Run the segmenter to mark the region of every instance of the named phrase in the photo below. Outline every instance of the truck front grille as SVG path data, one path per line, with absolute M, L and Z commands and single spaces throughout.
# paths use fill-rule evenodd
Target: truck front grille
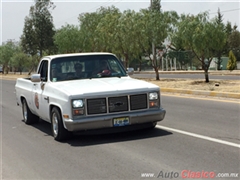
M 109 111 L 110 113 L 113 112 L 117 112 L 128 111 L 128 97 L 126 96 L 123 96 L 119 97 L 110 97 L 108 100 Z
M 136 110 L 143 109 L 147 108 L 147 95 L 145 94 L 141 94 L 139 95 L 131 95 L 130 98 L 130 110 Z
M 131 95 L 112 97 L 101 98 L 91 99 L 87 99 L 87 114 L 89 115 L 109 113 L 121 112 L 132 111 L 137 110 L 144 109 L 148 108 L 147 102 L 147 94 L 139 94 L 135 95 Z
M 87 102 L 87 110 L 88 114 L 99 114 L 106 113 L 107 111 L 106 102 L 106 98 L 100 98 L 96 99 L 88 99 Z

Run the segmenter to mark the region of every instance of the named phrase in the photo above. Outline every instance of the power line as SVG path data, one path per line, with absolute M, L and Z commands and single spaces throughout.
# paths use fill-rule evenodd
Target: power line
M 240 10 L 240 8 L 236 9 L 232 9 L 223 11 L 219 11 L 222 13 L 223 12 L 227 12 L 236 11 Z M 208 13 L 211 14 L 215 14 L 219 12 L 214 12 L 212 13 Z

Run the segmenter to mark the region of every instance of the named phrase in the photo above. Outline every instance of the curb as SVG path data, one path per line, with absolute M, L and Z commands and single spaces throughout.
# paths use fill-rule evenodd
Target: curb
M 181 89 L 162 88 L 160 88 L 161 92 L 176 93 L 186 94 L 195 95 L 197 95 L 212 96 L 216 97 L 231 98 L 240 99 L 240 93 L 234 93 L 224 92 L 208 91 L 193 90 Z

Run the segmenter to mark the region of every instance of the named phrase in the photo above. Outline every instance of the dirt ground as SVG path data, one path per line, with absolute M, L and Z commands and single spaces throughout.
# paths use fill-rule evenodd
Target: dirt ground
M 240 93 L 240 80 L 211 80 L 211 78 L 209 83 L 205 83 L 205 80 L 203 79 L 195 79 L 197 80 L 189 79 L 163 79 L 162 77 L 160 81 L 156 81 L 155 79 L 141 79 L 152 83 L 157 85 L 161 87 L 159 88 L 174 88 L 190 90 L 197 90 L 212 91 L 223 92 Z M 11 74 L 6 75 L 4 74 L 2 75 L 1 73 L 0 78 L 1 79 L 7 79 L 16 80 L 16 78 L 21 77 L 28 77 L 27 75 Z

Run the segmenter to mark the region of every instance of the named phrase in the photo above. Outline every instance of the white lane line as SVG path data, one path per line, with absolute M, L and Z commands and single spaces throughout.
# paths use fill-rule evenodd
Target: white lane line
M 164 127 L 166 126 L 156 125 L 157 128 L 171 131 L 176 132 L 182 134 L 183 134 L 194 137 L 210 141 L 220 143 L 220 144 L 224 144 L 226 145 L 235 147 L 240 148 L 240 144 L 230 142 L 214 138 L 213 138 L 206 136 L 197 134 L 184 131 L 172 128 Z

